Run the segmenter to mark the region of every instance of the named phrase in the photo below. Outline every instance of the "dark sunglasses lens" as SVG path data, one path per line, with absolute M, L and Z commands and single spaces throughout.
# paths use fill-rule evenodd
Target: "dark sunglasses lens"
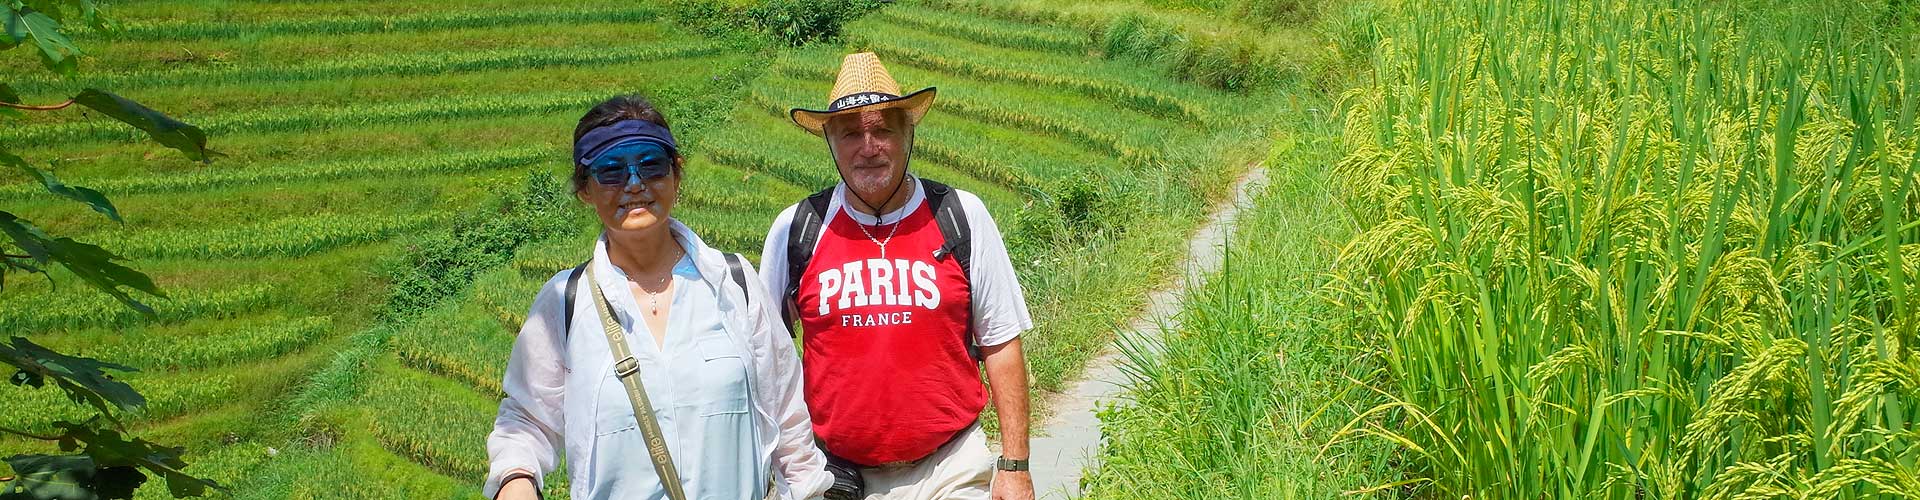
M 628 169 L 623 166 L 618 167 L 600 167 L 595 169 L 593 174 L 597 182 L 603 185 L 614 186 L 623 185 L 629 177 Z
M 637 175 L 644 182 L 653 180 L 670 174 L 669 166 L 661 162 L 649 162 L 638 166 L 609 166 L 596 168 L 593 172 L 596 181 L 603 185 L 614 186 L 625 185 L 632 175 Z

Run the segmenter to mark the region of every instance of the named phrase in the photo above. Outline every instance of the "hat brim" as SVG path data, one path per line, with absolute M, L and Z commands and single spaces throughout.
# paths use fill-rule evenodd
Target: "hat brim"
M 936 87 L 929 87 L 898 98 L 830 111 L 795 108 L 790 111 L 790 117 L 795 124 L 817 136 L 824 136 L 824 124 L 835 116 L 896 108 L 905 110 L 909 124 L 916 125 L 930 108 L 937 93 Z

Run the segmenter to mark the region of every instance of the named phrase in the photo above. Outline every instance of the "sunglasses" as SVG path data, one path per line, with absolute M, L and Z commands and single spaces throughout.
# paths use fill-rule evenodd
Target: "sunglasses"
M 672 174 L 672 154 L 657 145 L 648 143 L 630 143 L 620 145 L 603 152 L 594 162 L 589 171 L 596 181 L 603 186 L 615 187 L 626 186 L 631 182 L 646 183 Z
M 671 174 L 671 165 L 666 161 L 650 160 L 640 164 L 606 165 L 596 166 L 591 170 L 591 174 L 598 183 L 604 186 L 615 187 L 624 186 L 634 182 L 644 183 L 653 181 Z

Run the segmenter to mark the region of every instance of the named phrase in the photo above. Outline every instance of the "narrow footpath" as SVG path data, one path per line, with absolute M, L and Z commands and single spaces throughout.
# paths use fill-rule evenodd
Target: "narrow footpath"
M 1056 410 L 1051 418 L 1035 425 L 1031 461 L 1036 497 L 1042 499 L 1064 499 L 1079 497 L 1079 484 L 1084 468 L 1094 461 L 1100 450 L 1101 438 L 1097 409 L 1108 404 L 1123 404 L 1125 376 L 1120 367 L 1122 358 L 1113 346 L 1108 346 L 1102 355 L 1090 362 L 1081 378 L 1052 405 Z M 1240 210 L 1251 206 L 1254 194 L 1265 182 L 1267 170 L 1263 164 L 1256 164 L 1235 183 L 1232 199 L 1216 207 L 1208 221 L 1190 240 L 1182 273 L 1168 286 L 1150 294 L 1146 309 L 1119 335 L 1134 336 L 1149 346 L 1158 346 L 1164 331 L 1179 329 L 1178 314 L 1188 291 L 1199 287 L 1220 268 L 1225 250 Z

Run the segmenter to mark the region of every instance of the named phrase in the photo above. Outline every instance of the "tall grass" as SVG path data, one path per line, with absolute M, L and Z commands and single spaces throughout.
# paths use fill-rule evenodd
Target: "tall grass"
M 1164 338 L 1122 337 L 1129 403 L 1101 412 L 1103 443 L 1098 463 L 1083 481 L 1087 497 L 1111 499 L 1216 498 L 1331 498 L 1396 476 L 1387 445 L 1368 442 L 1343 443 L 1323 454 L 1321 446 L 1343 423 L 1368 407 L 1369 395 L 1346 391 L 1346 379 L 1366 374 L 1324 335 L 1341 312 L 1313 292 L 1327 281 L 1324 271 L 1333 259 L 1332 246 L 1349 231 L 1339 219 L 1324 216 L 1339 210 L 1325 165 L 1338 157 L 1338 121 L 1325 115 L 1326 102 L 1309 100 L 1292 109 L 1266 161 L 1270 179 L 1251 206 L 1243 206 L 1220 273 L 1185 297 L 1177 327 L 1165 330 Z
M 1339 440 L 1373 436 L 1400 446 L 1421 480 L 1409 487 L 1443 498 L 1818 498 L 1917 495 L 1914 412 L 1920 385 L 1911 282 L 1920 253 L 1914 122 L 1920 103 L 1920 62 L 1913 50 L 1874 31 L 1874 5 L 1781 2 L 1745 7 L 1695 0 L 1545 2 L 1494 0 L 1478 2 L 1414 1 L 1398 8 L 1405 27 L 1381 42 L 1374 83 L 1346 95 L 1348 154 L 1335 173 L 1359 232 L 1341 251 L 1329 295 L 1357 314 L 1347 331 L 1376 371 L 1359 386 L 1388 400 L 1350 422 Z

